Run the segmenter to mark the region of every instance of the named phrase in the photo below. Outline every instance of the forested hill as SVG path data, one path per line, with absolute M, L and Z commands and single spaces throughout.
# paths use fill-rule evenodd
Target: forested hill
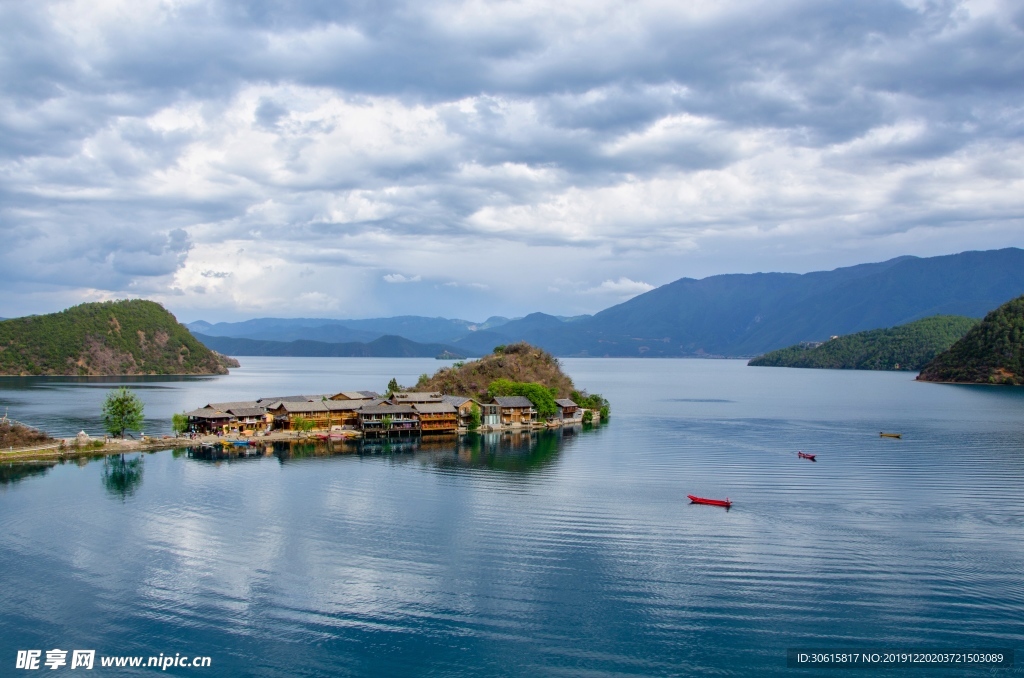
M 223 374 L 239 364 L 206 348 L 162 306 L 153 302 L 138 299 L 82 304 L 57 313 L 11 319 L 0 322 L 0 375 L 78 375 L 87 376 L 110 375 L 211 374 Z
M 983 320 L 947 351 L 940 354 L 923 369 L 918 379 L 924 381 L 1020 385 L 1024 385 L 1024 295 L 1001 306 L 987 315 Z
M 525 343 L 518 343 L 496 347 L 493 353 L 477 360 L 440 369 L 432 376 L 423 375 L 415 386 L 416 391 L 434 391 L 474 398 L 486 399 L 490 385 L 496 380 L 505 379 L 510 381 L 535 383 L 552 390 L 555 397 L 570 397 L 576 390 L 570 377 L 563 372 L 557 359 L 545 351 Z
M 943 316 L 939 315 L 891 328 L 861 332 L 836 338 L 818 345 L 800 344 L 768 353 L 752 360 L 747 364 L 754 366 L 879 370 L 919 370 L 937 355 L 951 346 L 979 322 L 975 319 L 959 316 Z

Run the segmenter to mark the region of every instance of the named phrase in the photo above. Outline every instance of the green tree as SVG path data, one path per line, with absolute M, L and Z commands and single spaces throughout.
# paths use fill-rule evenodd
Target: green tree
M 123 387 L 109 391 L 103 404 L 102 411 L 105 429 L 112 435 L 124 438 L 127 430 L 140 430 L 142 426 L 144 413 L 144 406 L 142 402 L 129 388 Z
M 480 408 L 474 404 L 471 407 L 469 419 L 467 427 L 470 432 L 476 431 L 481 426 L 481 415 Z
M 393 418 L 389 415 L 385 415 L 382 420 L 382 427 L 384 431 L 390 430 L 393 424 Z
M 291 421 L 292 427 L 297 433 L 305 434 L 311 431 L 315 426 L 315 422 L 312 420 L 297 414 Z
M 491 399 L 498 396 L 524 396 L 528 398 L 537 410 L 538 415 L 542 418 L 554 416 L 557 412 L 557 407 L 554 401 L 555 390 L 533 382 L 516 382 L 506 379 L 496 379 L 489 384 L 488 395 Z
M 387 388 L 387 394 L 389 397 L 400 390 L 401 387 L 398 383 L 396 378 L 392 378 L 389 382 Z
M 172 432 L 177 436 L 181 436 L 188 431 L 189 425 L 187 413 L 176 413 L 172 415 Z

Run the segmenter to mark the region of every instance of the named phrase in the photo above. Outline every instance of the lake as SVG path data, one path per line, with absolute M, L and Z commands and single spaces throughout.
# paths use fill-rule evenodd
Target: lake
M 917 384 L 913 374 L 750 368 L 743 361 L 564 359 L 576 384 L 610 399 L 613 418 L 601 427 L 526 435 L 494 435 L 347 450 L 284 445 L 252 459 L 212 459 L 184 450 L 54 465 L 0 466 L 0 573 L 0 674 L 13 674 L 17 650 L 95 649 L 100 675 L 152 675 L 154 668 L 99 669 L 99 656 L 209 656 L 212 668 L 169 668 L 169 675 L 309 676 L 416 675 L 458 676 L 843 675 L 850 671 L 787 669 L 787 648 L 1024 649 L 1024 389 Z M 443 364 L 431 359 L 251 358 L 227 377 L 129 380 L 147 405 L 147 433 L 167 432 L 171 414 L 215 401 L 357 389 L 383 390 L 392 377 L 405 384 Z M 0 412 L 60 435 L 100 431 L 99 406 L 107 389 L 125 380 L 0 379 Z M 733 500 L 732 510 L 689 504 L 689 493 Z M 924 670 L 925 675 L 992 675 L 991 669 Z M 871 675 L 921 674 L 915 668 L 872 670 Z M 902 440 L 879 438 L 879 431 L 901 431 Z M 797 450 L 817 454 L 816 463 L 797 458 Z

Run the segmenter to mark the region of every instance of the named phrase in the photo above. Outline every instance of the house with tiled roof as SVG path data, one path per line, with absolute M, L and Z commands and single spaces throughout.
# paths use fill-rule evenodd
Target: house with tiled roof
M 493 399 L 494 404 L 498 407 L 501 426 L 529 426 L 537 420 L 537 412 L 531 401 L 526 396 L 498 396 Z
M 411 404 L 394 405 L 387 402 L 374 405 L 365 405 L 358 409 L 359 427 L 367 437 L 375 437 L 391 435 L 415 434 L 419 432 L 420 428 L 419 414 Z
M 459 425 L 457 408 L 448 402 L 425 402 L 411 404 L 418 415 L 421 433 L 456 433 Z
M 576 403 L 570 399 L 566 398 L 555 399 L 555 403 L 557 410 L 556 418 L 562 420 L 573 420 L 582 418 L 582 412 Z

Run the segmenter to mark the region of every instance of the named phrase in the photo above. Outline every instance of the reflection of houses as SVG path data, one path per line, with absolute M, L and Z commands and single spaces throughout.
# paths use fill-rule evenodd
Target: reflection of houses
M 413 434 L 419 431 L 419 419 L 418 414 L 412 405 L 392 405 L 384 403 L 377 405 L 365 405 L 358 410 L 359 425 L 365 435 L 369 436 Z
M 582 418 L 582 412 L 577 404 L 570 399 L 564 398 L 555 400 L 557 411 L 557 419 L 564 420 L 573 420 Z
M 445 402 L 426 402 L 422 403 L 416 403 L 412 405 L 418 415 L 420 431 L 424 433 L 453 433 L 457 431 L 458 425 L 458 412 L 455 406 Z
M 500 396 L 494 398 L 494 402 L 498 407 L 500 415 L 500 425 L 505 426 L 520 426 L 532 424 L 536 419 L 536 411 L 531 401 L 526 396 Z

